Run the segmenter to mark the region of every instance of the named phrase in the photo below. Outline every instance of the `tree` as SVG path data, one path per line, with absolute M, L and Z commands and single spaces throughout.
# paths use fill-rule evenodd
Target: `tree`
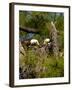
M 58 40 L 57 31 L 55 26 L 53 22 L 51 22 L 52 29 L 51 30 L 50 34 L 52 43 L 52 47 L 54 56 L 56 56 L 57 58 L 59 50 L 58 44 Z

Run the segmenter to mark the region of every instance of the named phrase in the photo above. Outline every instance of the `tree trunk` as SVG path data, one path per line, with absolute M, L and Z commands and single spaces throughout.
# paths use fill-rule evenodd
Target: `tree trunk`
M 51 28 L 50 35 L 52 42 L 52 47 L 54 56 L 56 56 L 57 57 L 59 52 L 58 41 L 57 31 L 55 26 L 53 22 L 51 22 Z

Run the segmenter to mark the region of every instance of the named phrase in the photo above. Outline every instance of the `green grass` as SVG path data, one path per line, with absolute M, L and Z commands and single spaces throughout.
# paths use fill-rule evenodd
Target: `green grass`
M 45 78 L 48 77 L 46 78 L 51 77 L 63 77 L 64 75 L 64 61 L 63 57 L 59 57 L 57 58 L 53 56 L 50 56 L 46 54 L 47 55 L 44 54 L 40 56 L 38 51 L 37 53 L 35 50 L 28 50 L 26 54 L 26 56 L 21 56 L 19 62 L 20 62 L 20 66 L 22 66 L 24 70 L 26 67 L 27 69 L 28 70 L 35 74 L 35 78 Z M 32 79 L 32 76 L 31 77 Z

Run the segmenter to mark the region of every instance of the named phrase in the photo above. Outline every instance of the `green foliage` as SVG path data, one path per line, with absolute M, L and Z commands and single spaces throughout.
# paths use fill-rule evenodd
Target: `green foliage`
M 64 16 L 58 16 L 56 20 L 56 26 L 57 30 L 62 31 L 64 30 Z
M 48 35 L 49 31 L 48 33 L 48 30 L 46 26 L 46 23 L 50 22 L 49 18 L 48 17 L 48 13 L 46 12 L 24 12 L 20 11 L 20 13 L 19 18 L 20 16 L 19 23 L 20 21 L 19 25 L 22 26 L 33 28 L 38 29 L 39 30 L 41 35 Z
M 64 46 L 64 16 L 62 15 L 63 16 L 58 16 L 56 22 L 56 27 L 59 32 L 58 35 L 59 38 L 58 38 L 60 50 L 62 48 L 63 50 Z
M 39 35 L 40 33 L 41 37 L 43 34 L 43 37 L 49 37 L 49 33 L 51 28 L 50 23 L 51 21 L 55 22 L 55 25 L 57 29 L 59 32 L 59 38 L 62 38 L 60 39 L 62 42 L 61 46 L 62 44 L 63 46 L 63 42 L 64 36 L 63 38 L 64 34 L 63 31 L 64 33 L 64 18 L 63 13 L 58 13 L 54 12 L 56 13 L 50 12 L 38 12 L 32 11 L 34 12 L 28 11 L 20 11 L 19 14 L 19 26 L 26 27 L 34 28 L 40 31 Z M 22 31 L 20 34 L 21 35 L 23 35 Z M 25 36 L 25 33 L 24 34 Z
M 19 16 L 19 26 L 25 27 L 34 28 L 37 30 L 39 30 L 39 34 L 36 34 L 32 37 L 36 39 L 41 43 L 39 44 L 42 44 L 44 39 L 50 37 L 51 23 L 52 20 L 55 24 L 56 28 L 58 32 L 58 38 L 59 46 L 59 50 L 60 48 L 62 52 L 64 48 L 64 17 L 63 13 L 45 12 L 25 11 L 20 11 Z M 18 60 L 20 60 L 19 65 L 23 67 L 23 69 L 27 68 L 27 72 L 29 72 L 29 74 L 32 72 L 36 78 L 53 77 L 63 77 L 64 75 L 64 60 L 63 56 L 61 57 L 55 58 L 57 57 L 52 56 L 52 53 L 51 56 L 47 54 L 44 54 L 40 56 L 41 53 L 39 52 L 37 53 L 34 49 L 34 48 L 32 49 L 28 49 L 26 52 L 26 56 L 24 56 L 20 55 L 20 59 Z M 28 33 L 20 31 L 20 36 L 24 36 L 25 34 L 25 37 Z M 32 78 L 32 76 L 31 76 L 27 78 Z
M 35 50 L 30 49 L 30 50 L 27 51 L 27 55 L 28 56 L 24 57 L 23 62 L 21 62 L 22 67 L 24 62 L 24 67 L 27 67 L 28 70 L 32 70 L 32 73 L 35 73 L 34 77 L 35 76 L 37 78 L 41 78 L 48 77 L 46 78 L 51 77 L 63 77 L 64 75 L 64 62 L 63 57 L 58 57 L 57 59 L 54 57 L 46 55 L 42 55 L 40 58 L 39 54 L 38 56 Z M 32 79 L 32 76 L 31 77 Z

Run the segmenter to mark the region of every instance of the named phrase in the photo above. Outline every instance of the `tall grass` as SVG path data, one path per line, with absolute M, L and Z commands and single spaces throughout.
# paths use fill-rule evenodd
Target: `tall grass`
M 24 68 L 23 69 L 23 70 L 24 74 L 26 71 L 27 74 L 27 77 L 25 78 L 41 78 L 56 77 L 63 77 L 64 75 L 64 58 L 63 57 L 59 57 L 57 58 L 53 56 L 51 56 L 47 54 L 40 55 L 39 53 L 41 52 L 37 52 L 34 50 L 30 50 L 30 49 L 26 52 L 26 56 L 21 56 L 19 61 L 20 63 L 20 67 Z M 24 73 L 24 69 L 25 71 Z

